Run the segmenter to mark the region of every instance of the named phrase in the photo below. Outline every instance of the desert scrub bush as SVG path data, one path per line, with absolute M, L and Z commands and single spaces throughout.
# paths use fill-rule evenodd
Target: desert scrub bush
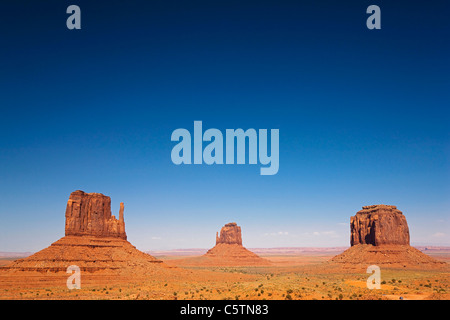
M 292 298 L 290 294 L 287 294 L 285 298 L 285 300 L 292 300 Z

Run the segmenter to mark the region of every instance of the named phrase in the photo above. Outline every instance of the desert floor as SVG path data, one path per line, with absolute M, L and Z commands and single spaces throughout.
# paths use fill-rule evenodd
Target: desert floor
M 426 299 L 450 299 L 450 250 L 426 253 L 449 264 L 442 270 L 381 269 L 381 289 L 367 289 L 366 282 L 369 276 L 365 271 L 345 270 L 328 265 L 327 261 L 334 256 L 333 252 L 292 255 L 260 255 L 272 262 L 272 266 L 258 267 L 199 267 L 185 264 L 186 259 L 199 259 L 194 256 L 156 256 L 165 262 L 166 268 L 159 267 L 144 274 L 127 274 L 119 275 L 103 273 L 81 274 L 81 289 L 69 290 L 66 285 L 68 273 L 41 273 L 37 272 L 17 273 L 0 272 L 0 299 L 134 299 L 195 300 L 210 299 L 221 300 L 225 299 L 256 300 L 272 299 L 281 300 L 313 299 L 322 300 L 411 299 L 419 300 Z M 0 266 L 9 264 L 14 258 L 0 259 Z

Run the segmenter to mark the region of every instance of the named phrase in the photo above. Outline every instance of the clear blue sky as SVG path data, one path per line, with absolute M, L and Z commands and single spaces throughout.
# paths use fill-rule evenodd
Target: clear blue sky
M 141 250 L 213 247 L 216 233 L 224 223 L 235 221 L 242 227 L 244 245 L 248 247 L 306 246 L 349 246 L 349 220 L 362 206 L 381 203 L 396 205 L 405 214 L 409 224 L 412 244 L 450 244 L 450 134 L 450 31 L 448 2 L 369 1 L 116 1 L 11 1 L 0 4 L 0 251 L 38 251 L 64 235 L 64 213 L 69 194 L 78 189 L 88 192 L 100 192 L 112 198 L 113 213 L 117 214 L 120 202 L 124 201 L 126 229 L 130 241 Z M 202 120 L 204 128 L 280 129 L 280 170 L 275 176 L 260 176 L 259 165 L 204 165 L 176 166 L 171 161 L 171 132 L 179 127 L 193 131 L 193 120 Z M 382 30 L 367 30 L 365 9 L 373 3 L 381 6 Z M 73 3 L 81 7 L 81 30 L 68 30 L 66 8 Z

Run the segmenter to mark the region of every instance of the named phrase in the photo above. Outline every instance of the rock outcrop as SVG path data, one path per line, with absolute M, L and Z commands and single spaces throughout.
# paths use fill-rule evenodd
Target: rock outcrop
M 372 205 L 370 206 L 364 206 L 355 216 L 351 217 L 350 223 L 351 227 L 351 245 L 364 244 L 370 244 L 375 246 L 386 245 L 409 245 L 410 239 L 409 231 L 405 216 L 395 206 L 387 205 Z
M 100 193 L 86 193 L 82 191 L 75 191 L 70 195 L 66 210 L 65 236 L 44 249 L 26 258 L 18 260 L 1 269 L 5 270 L 22 272 L 29 271 L 46 273 L 51 272 L 65 272 L 68 266 L 75 265 L 79 267 L 81 271 L 94 272 L 113 272 L 117 274 L 129 274 L 144 273 L 153 269 L 155 265 L 165 266 L 162 262 L 150 255 L 137 250 L 133 245 L 126 240 L 124 217 L 123 213 L 124 209 L 123 203 L 120 204 L 119 219 L 111 214 L 111 198 Z
M 199 265 L 232 266 L 245 266 L 268 265 L 272 264 L 268 260 L 260 257 L 256 254 L 243 247 L 242 242 L 241 228 L 234 222 L 227 224 L 221 228 L 220 235 L 216 232 L 216 244 L 212 249 L 208 250 L 206 254 L 202 256 L 204 258 L 197 261 Z
M 66 236 L 53 243 L 48 247 L 26 258 L 17 260 L 4 268 L 13 271 L 32 271 L 44 273 L 55 272 L 66 272 L 68 266 L 75 265 L 79 267 L 81 271 L 92 273 L 106 273 L 125 274 L 144 273 L 150 268 L 155 265 L 162 265 L 162 262 L 154 257 L 138 250 L 128 241 L 115 237 L 71 236 Z
M 242 246 L 241 228 L 235 223 L 233 222 L 234 223 L 229 223 L 227 224 L 223 227 L 222 228 L 220 232 L 220 238 L 218 232 L 216 234 L 216 245 L 221 243 L 226 244 L 237 244 Z
M 353 246 L 342 253 L 332 258 L 330 262 L 341 265 L 345 269 L 359 269 L 363 270 L 372 265 L 376 265 L 380 267 L 400 269 L 406 268 L 413 269 L 434 269 L 444 267 L 446 263 L 438 261 L 415 248 L 408 245 L 382 245 L 378 246 L 362 244 Z
M 126 240 L 125 225 L 123 212 L 124 208 L 123 202 L 120 204 L 119 219 L 117 219 L 111 213 L 111 198 L 100 193 L 86 193 L 79 190 L 71 193 L 67 204 L 65 216 L 66 217 L 65 232 L 65 236 L 83 236 L 106 237 L 116 237 Z
M 372 205 L 362 207 L 362 210 L 350 219 L 350 226 L 351 236 L 350 241 L 351 247 L 342 253 L 332 258 L 329 263 L 340 265 L 346 269 L 363 269 L 373 264 L 381 267 L 402 268 L 439 268 L 446 264 L 440 262 L 410 246 L 410 235 L 406 219 L 402 212 L 397 209 L 396 206 L 386 205 Z

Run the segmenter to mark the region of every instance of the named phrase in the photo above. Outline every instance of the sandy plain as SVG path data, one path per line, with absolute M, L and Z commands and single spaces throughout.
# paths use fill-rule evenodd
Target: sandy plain
M 177 253 L 165 252 L 155 256 L 164 261 L 163 266 L 154 268 L 143 274 L 118 274 L 103 272 L 81 273 L 81 289 L 68 290 L 66 283 L 69 275 L 63 272 L 0 272 L 0 299 L 70 299 L 106 299 L 203 300 L 303 300 L 397 300 L 401 299 L 428 300 L 450 299 L 450 248 L 421 249 L 427 254 L 447 264 L 439 270 L 409 269 L 381 269 L 381 289 L 368 289 L 366 283 L 369 276 L 364 270 L 348 270 L 328 263 L 333 256 L 344 250 L 338 248 L 334 250 L 327 249 L 301 250 L 295 251 L 269 250 L 257 254 L 273 263 L 269 266 L 195 266 L 196 259 L 201 259 L 195 250 L 181 256 Z M 0 266 L 4 266 L 14 261 L 15 257 L 0 258 Z

